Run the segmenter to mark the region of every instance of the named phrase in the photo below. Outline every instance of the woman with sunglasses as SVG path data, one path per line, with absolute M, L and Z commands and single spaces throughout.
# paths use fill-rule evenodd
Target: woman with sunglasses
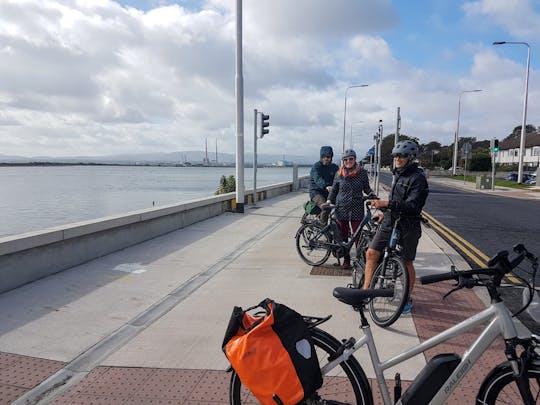
M 364 192 L 367 195 L 372 194 L 372 190 L 369 184 L 368 174 L 356 160 L 356 152 L 351 149 L 347 149 L 342 156 L 342 165 L 339 171 L 336 175 L 331 191 L 328 197 L 327 204 L 331 203 L 336 205 L 335 213 L 344 241 L 347 241 L 351 227 L 353 232 L 357 229 L 364 216 L 364 209 L 362 197 Z M 343 269 L 351 269 L 350 256 L 347 254 L 344 258 Z

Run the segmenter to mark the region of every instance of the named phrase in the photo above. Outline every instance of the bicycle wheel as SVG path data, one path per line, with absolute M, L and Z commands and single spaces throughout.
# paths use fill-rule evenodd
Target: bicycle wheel
M 369 312 L 373 321 L 378 325 L 382 327 L 387 327 L 393 324 L 400 316 L 407 301 L 409 294 L 409 275 L 404 263 L 399 257 L 391 256 L 381 263 L 376 269 L 370 282 L 370 289 L 393 289 L 395 294 L 391 297 L 378 297 L 371 300 L 368 305 Z
M 315 394 L 303 403 L 309 403 L 310 405 L 334 403 L 344 404 L 373 405 L 373 399 L 371 389 L 367 378 L 362 368 L 354 357 L 350 357 L 347 361 L 343 362 L 336 368 L 330 371 L 328 375 L 323 376 L 323 384 Z M 312 336 L 318 360 L 321 367 L 328 362 L 328 357 L 333 356 L 337 349 L 341 346 L 340 342 L 326 332 L 315 327 L 312 331 Z M 243 386 L 237 374 L 233 370 L 230 382 L 229 400 L 231 405 L 252 404 L 258 404 L 257 400 L 246 387 Z
M 312 266 L 318 266 L 324 264 L 329 258 L 331 251 L 330 245 L 331 237 L 327 231 L 317 223 L 308 223 L 301 226 L 297 232 L 296 237 L 296 249 L 303 261 Z
M 531 396 L 527 399 L 522 398 L 517 385 L 513 371 L 509 362 L 505 362 L 493 369 L 486 378 L 481 387 L 475 403 L 488 405 L 497 404 L 540 404 L 540 366 L 535 365 L 531 365 L 527 371 L 527 375 L 529 386 Z

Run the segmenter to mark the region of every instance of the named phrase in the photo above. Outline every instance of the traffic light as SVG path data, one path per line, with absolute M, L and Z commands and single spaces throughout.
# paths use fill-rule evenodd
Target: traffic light
M 262 113 L 261 114 L 261 136 L 259 137 L 263 138 L 265 134 L 267 134 L 269 133 L 269 129 L 266 128 L 269 127 L 269 115 Z
M 499 150 L 499 141 L 498 139 L 494 139 L 493 150 L 494 152 L 498 152 Z

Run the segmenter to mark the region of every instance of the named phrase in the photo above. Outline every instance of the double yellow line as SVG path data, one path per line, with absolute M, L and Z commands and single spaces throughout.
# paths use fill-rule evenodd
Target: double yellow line
M 489 261 L 489 257 L 470 243 L 464 239 L 430 215 L 424 211 L 421 212 L 423 216 L 428 219 L 430 226 L 443 236 L 455 246 L 459 248 L 464 254 L 478 265 L 478 266 L 483 267 L 487 266 L 487 262 Z M 511 274 L 507 274 L 505 277 L 511 282 L 515 284 L 521 284 L 517 278 Z
M 433 228 L 440 234 L 457 247 L 469 258 L 479 266 L 484 268 L 490 258 L 469 242 L 461 237 L 450 229 L 437 220 L 432 216 L 424 211 L 421 214 L 429 220 L 429 225 Z

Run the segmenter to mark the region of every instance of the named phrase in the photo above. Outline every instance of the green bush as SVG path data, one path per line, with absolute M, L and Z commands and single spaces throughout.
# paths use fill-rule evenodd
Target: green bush
M 234 192 L 236 189 L 236 183 L 234 175 L 230 175 L 229 177 L 222 175 L 220 179 L 220 182 L 218 187 L 215 193 L 215 195 L 223 194 L 231 192 Z

